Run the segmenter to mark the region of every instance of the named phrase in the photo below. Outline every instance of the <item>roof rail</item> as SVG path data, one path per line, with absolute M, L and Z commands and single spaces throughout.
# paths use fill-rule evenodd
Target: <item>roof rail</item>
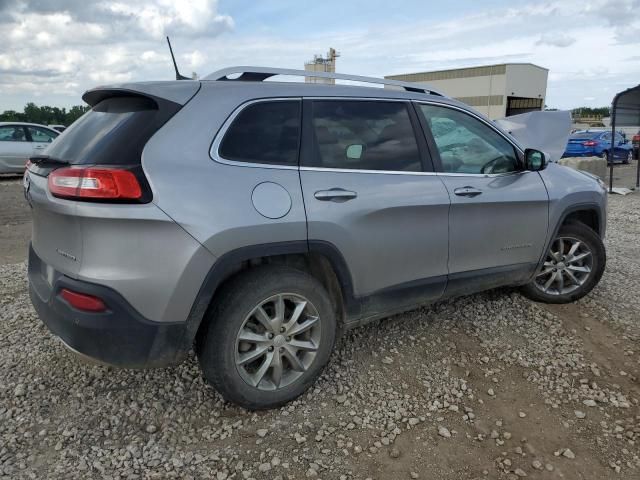
M 408 91 L 443 96 L 447 96 L 443 93 L 432 89 L 427 86 L 422 86 L 416 83 L 362 76 L 337 73 L 308 71 L 304 70 L 272 68 L 267 67 L 239 66 L 235 66 L 219 70 L 210 74 L 203 78 L 203 80 L 218 81 L 263 81 L 271 77 L 279 75 L 310 77 L 345 80 L 359 82 L 393 86 L 401 87 Z M 229 75 L 241 74 L 235 78 L 229 78 Z

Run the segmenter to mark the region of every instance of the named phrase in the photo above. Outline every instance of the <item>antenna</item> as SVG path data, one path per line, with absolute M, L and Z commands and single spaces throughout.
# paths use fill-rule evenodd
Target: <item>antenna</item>
M 191 79 L 180 74 L 178 68 L 174 54 L 172 48 L 170 41 L 169 36 L 166 37 L 169 48 L 173 63 L 176 75 L 176 80 L 189 80 Z

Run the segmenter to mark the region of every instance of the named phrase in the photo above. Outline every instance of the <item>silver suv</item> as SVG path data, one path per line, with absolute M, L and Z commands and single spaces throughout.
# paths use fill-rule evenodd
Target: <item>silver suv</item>
M 318 76 L 385 84 L 385 88 L 263 81 L 278 74 L 305 76 L 310 72 L 240 67 L 219 71 L 200 81 L 134 83 L 90 90 L 82 97 L 92 108 L 41 155 L 31 159 L 24 181 L 25 194 L 33 212 L 33 233 L 29 257 L 30 297 L 44 324 L 72 350 L 105 363 L 123 367 L 160 367 L 180 363 L 194 347 L 206 379 L 228 400 L 250 409 L 271 408 L 293 400 L 314 382 L 329 359 L 335 340 L 342 330 L 442 299 L 507 285 L 518 286 L 532 300 L 556 303 L 571 302 L 587 294 L 598 283 L 605 266 L 606 193 L 601 182 L 586 174 L 546 162 L 543 152 L 523 148 L 507 133 L 465 105 L 418 84 L 314 72 Z

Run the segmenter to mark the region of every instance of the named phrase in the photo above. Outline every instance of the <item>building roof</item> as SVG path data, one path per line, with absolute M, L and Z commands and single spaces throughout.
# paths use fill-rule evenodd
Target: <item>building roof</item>
M 443 80 L 454 78 L 464 78 L 481 76 L 505 74 L 507 65 L 523 65 L 547 71 L 549 69 L 530 63 L 507 63 L 457 68 L 451 69 L 430 71 L 391 75 L 385 76 L 386 79 L 389 79 L 422 82 L 426 81 Z

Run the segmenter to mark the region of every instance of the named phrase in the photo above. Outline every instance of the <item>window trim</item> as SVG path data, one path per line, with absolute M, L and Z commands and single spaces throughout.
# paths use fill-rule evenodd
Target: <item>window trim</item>
M 406 175 L 436 175 L 435 165 L 421 128 L 420 121 L 412 105 L 412 101 L 408 99 L 365 97 L 333 96 L 309 96 L 303 98 L 303 127 L 302 144 L 300 160 L 300 171 L 318 171 L 352 173 Z M 420 157 L 421 171 L 375 170 L 329 167 L 318 167 L 305 165 L 305 159 L 314 156 L 315 138 L 312 121 L 312 105 L 313 101 L 344 101 L 391 102 L 404 104 L 407 111 Z
M 436 101 L 412 100 L 429 148 L 435 171 L 438 175 L 445 176 L 484 177 L 501 177 L 524 173 L 526 170 L 519 170 L 511 172 L 499 173 L 487 173 L 489 174 L 478 173 L 444 172 L 439 152 L 435 143 L 435 140 L 424 115 L 419 107 L 421 105 L 431 105 L 456 110 L 475 118 L 505 139 L 514 149 L 517 159 L 523 168 L 523 164 L 524 150 L 503 132 L 493 124 L 474 112 L 465 109 L 454 105 Z
M 300 163 L 300 153 L 303 134 L 303 128 L 302 119 L 304 114 L 302 102 L 302 97 L 275 97 L 271 98 L 263 98 L 250 100 L 238 106 L 227 118 L 213 139 L 209 152 L 210 158 L 219 163 L 226 165 L 254 168 L 264 168 L 290 170 L 298 170 Z M 296 165 L 282 165 L 266 163 L 255 163 L 226 159 L 220 153 L 220 147 L 227 132 L 234 121 L 246 108 L 259 103 L 276 102 L 282 101 L 297 101 L 300 106 L 300 132 L 298 140 L 298 160 Z

